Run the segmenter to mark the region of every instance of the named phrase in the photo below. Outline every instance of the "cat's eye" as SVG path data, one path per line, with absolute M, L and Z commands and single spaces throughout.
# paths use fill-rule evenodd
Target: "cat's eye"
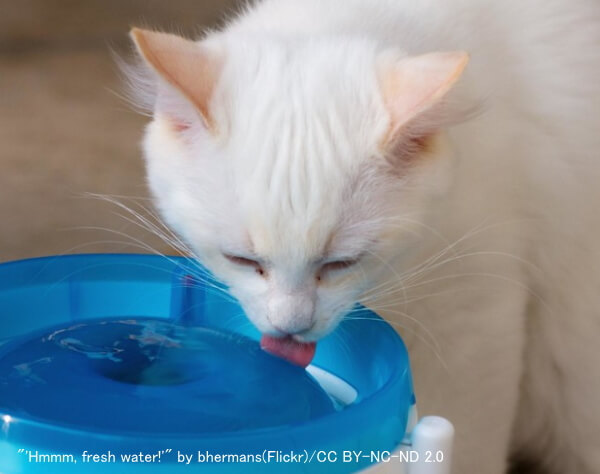
M 345 269 L 356 264 L 358 260 L 356 259 L 348 259 L 346 260 L 341 260 L 329 262 L 325 263 L 321 268 L 324 270 L 338 270 Z
M 253 268 L 259 275 L 264 276 L 266 272 L 263 268 L 260 262 L 246 257 L 229 254 L 222 254 L 226 259 L 235 264 L 240 266 L 244 266 L 249 268 Z
M 328 273 L 341 270 L 344 270 L 358 263 L 359 259 L 357 257 L 352 259 L 348 259 L 332 261 L 324 263 L 321 267 L 319 272 L 317 276 L 317 280 L 320 281 L 324 273 Z

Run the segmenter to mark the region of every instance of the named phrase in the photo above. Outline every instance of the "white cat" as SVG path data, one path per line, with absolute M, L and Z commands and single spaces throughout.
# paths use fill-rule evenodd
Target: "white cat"
M 600 474 L 600 13 L 597 0 L 263 0 L 245 11 L 223 28 L 194 43 L 173 35 L 134 29 L 132 36 L 150 72 L 131 76 L 143 100 L 154 112 L 144 142 L 150 186 L 163 217 L 216 275 L 227 283 L 271 348 L 302 364 L 311 359 L 315 342 L 334 328 L 359 300 L 397 326 L 410 350 L 420 413 L 446 416 L 457 426 L 454 473 L 499 474 L 507 471 L 510 456 L 529 457 L 557 474 Z

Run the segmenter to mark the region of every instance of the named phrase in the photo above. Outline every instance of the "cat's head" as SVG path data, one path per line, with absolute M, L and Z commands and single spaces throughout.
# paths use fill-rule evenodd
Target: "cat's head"
M 197 44 L 176 36 L 135 29 L 131 35 L 151 73 L 148 99 L 154 115 L 143 141 L 150 186 L 163 217 L 216 276 L 226 282 L 255 326 L 263 333 L 278 336 L 292 334 L 299 341 L 314 341 L 327 334 L 391 265 L 393 261 L 418 243 L 414 226 L 449 185 L 448 166 L 440 156 L 448 152 L 438 132 L 442 123 L 438 104 L 458 79 L 468 59 L 464 52 L 434 53 L 409 58 L 395 51 L 379 51 L 372 42 L 346 39 L 286 40 L 252 36 L 216 35 Z

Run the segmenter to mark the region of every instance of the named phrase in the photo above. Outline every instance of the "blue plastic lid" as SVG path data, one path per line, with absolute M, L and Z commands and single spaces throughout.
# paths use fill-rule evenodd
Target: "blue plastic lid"
M 357 463 L 342 463 L 341 454 L 343 450 L 392 451 L 404 437 L 409 410 L 414 402 L 408 357 L 404 345 L 395 330 L 366 308 L 343 322 L 336 331 L 319 342 L 313 362 L 306 371 L 262 352 L 258 345 L 259 334 L 248 321 L 238 303 L 193 260 L 142 255 L 79 255 L 12 262 L 0 265 L 0 471 L 4 474 L 105 473 L 106 464 L 29 463 L 19 449 L 51 454 L 111 453 L 164 452 L 160 462 L 149 465 L 121 464 L 118 473 L 241 472 L 238 463 L 213 463 L 179 464 L 175 453 L 251 454 L 325 451 L 340 454 L 336 462 L 327 462 L 326 472 L 355 472 L 372 462 L 364 457 Z M 282 472 L 281 463 L 244 463 L 243 472 Z M 316 461 L 308 464 L 286 463 L 285 472 L 323 472 L 324 464 Z

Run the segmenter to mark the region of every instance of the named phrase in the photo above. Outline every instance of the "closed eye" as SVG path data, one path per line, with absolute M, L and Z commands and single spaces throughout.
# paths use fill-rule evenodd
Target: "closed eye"
M 343 270 L 348 268 L 354 265 L 358 262 L 358 259 L 346 259 L 344 260 L 340 260 L 328 262 L 322 265 L 321 271 L 332 271 Z
M 228 254 L 222 254 L 226 259 L 235 264 L 240 266 L 244 266 L 249 268 L 253 268 L 259 275 L 264 276 L 265 272 L 260 262 L 246 257 Z

